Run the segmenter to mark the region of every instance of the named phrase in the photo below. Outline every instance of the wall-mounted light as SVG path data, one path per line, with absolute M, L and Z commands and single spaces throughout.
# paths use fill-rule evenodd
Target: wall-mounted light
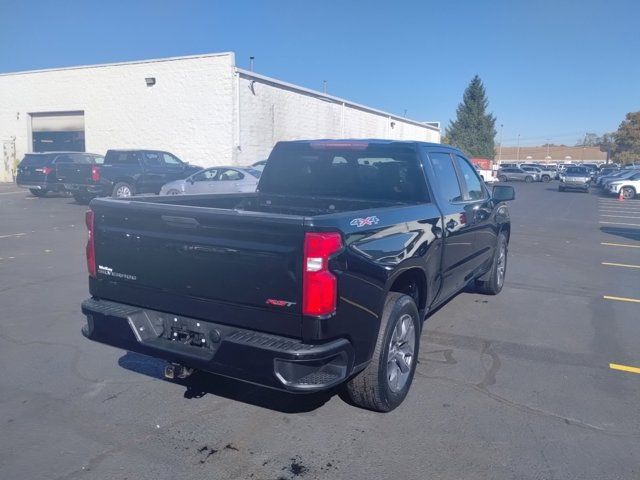
M 395 126 L 396 124 L 393 120 L 390 124 L 390 127 L 393 129 Z
M 146 77 L 145 80 L 146 85 L 149 87 L 154 86 L 156 83 L 156 78 L 154 77 Z

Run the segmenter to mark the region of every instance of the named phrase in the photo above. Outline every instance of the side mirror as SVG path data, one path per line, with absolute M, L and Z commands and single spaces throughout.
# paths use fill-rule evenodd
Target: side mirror
M 515 199 L 515 189 L 511 186 L 499 185 L 495 185 L 492 190 L 492 197 L 496 202 L 510 201 Z

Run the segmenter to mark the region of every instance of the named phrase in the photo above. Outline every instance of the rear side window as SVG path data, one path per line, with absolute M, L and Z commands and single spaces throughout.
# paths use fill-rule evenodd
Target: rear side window
M 458 202 L 463 201 L 463 197 L 451 156 L 448 152 L 431 152 L 429 155 L 437 180 L 439 190 L 444 198 L 449 202 Z
M 477 173 L 466 160 L 458 155 L 456 155 L 458 166 L 463 179 L 466 185 L 468 200 L 479 200 L 485 197 L 481 181 Z
M 21 162 L 20 166 L 31 167 L 42 167 L 50 164 L 53 156 L 49 155 L 27 154 Z
M 218 180 L 223 181 L 236 181 L 240 180 L 244 178 L 244 175 L 237 171 L 232 169 L 226 169 L 221 171 L 219 175 Z
M 410 144 L 385 144 L 358 141 L 354 142 L 332 142 L 286 143 L 277 145 L 270 157 L 260 179 L 259 190 L 264 193 L 291 194 L 314 196 L 339 197 L 369 200 L 387 201 L 397 203 L 413 203 L 429 201 L 426 184 L 415 147 Z
M 163 153 L 164 163 L 167 165 L 171 165 L 175 166 L 183 164 L 175 157 L 167 153 Z

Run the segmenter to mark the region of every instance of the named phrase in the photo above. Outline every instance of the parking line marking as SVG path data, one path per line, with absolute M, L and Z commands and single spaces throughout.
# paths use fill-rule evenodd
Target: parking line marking
M 610 246 L 622 247 L 633 248 L 640 248 L 640 245 L 623 244 L 617 243 L 605 242 L 601 242 L 601 245 Z
M 19 194 L 23 194 L 26 192 L 20 191 L 14 191 L 10 192 L 0 192 L 0 195 L 12 195 Z
M 624 225 L 629 226 L 633 226 L 640 227 L 640 224 L 632 223 L 615 222 L 601 221 L 598 223 L 603 224 Z
M 610 207 L 602 208 L 601 206 L 600 211 L 625 212 L 636 213 L 640 213 L 640 209 L 632 208 L 634 207 L 626 208 L 616 208 Z
M 628 372 L 633 373 L 640 374 L 640 368 L 629 366 L 611 363 L 609 365 L 610 369 L 611 369 Z
M 634 303 L 640 303 L 640 299 L 637 299 L 624 297 L 608 296 L 607 295 L 603 296 L 604 299 L 618 301 Z
M 608 217 L 623 218 L 636 219 L 640 219 L 640 217 L 638 216 L 634 216 L 618 215 L 604 214 L 600 214 L 601 217 Z M 623 212 L 617 212 L 620 213 L 625 213 Z
M 611 266 L 623 267 L 632 268 L 639 268 L 640 270 L 640 265 L 636 265 L 624 264 L 608 262 L 601 262 L 602 265 Z
M 16 234 L 0 235 L 0 239 L 8 238 L 13 237 L 18 237 L 26 235 L 26 233 L 18 233 Z

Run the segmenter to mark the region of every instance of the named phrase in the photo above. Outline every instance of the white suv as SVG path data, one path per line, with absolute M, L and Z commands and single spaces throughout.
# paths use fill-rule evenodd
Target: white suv
M 624 198 L 627 199 L 631 199 L 640 193 L 640 172 L 638 172 L 633 175 L 625 179 L 615 180 L 609 182 L 606 187 L 609 194 L 620 195 L 621 190 Z

